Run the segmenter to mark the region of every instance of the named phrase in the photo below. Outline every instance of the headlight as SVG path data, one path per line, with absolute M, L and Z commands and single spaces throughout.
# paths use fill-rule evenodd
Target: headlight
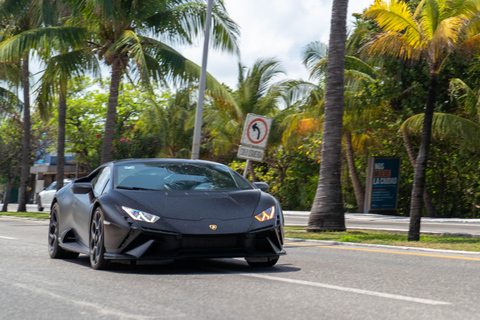
M 153 223 L 160 219 L 160 217 L 155 215 L 150 214 L 139 210 L 133 209 L 128 207 L 122 206 L 122 209 L 133 219 L 138 221 L 142 221 L 146 222 Z
M 275 215 L 275 207 L 273 206 L 263 211 L 259 214 L 255 215 L 255 218 L 259 221 L 261 222 L 273 219 Z

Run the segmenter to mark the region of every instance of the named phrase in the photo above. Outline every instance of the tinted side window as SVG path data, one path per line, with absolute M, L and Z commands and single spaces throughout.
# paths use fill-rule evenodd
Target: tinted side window
M 93 189 L 96 195 L 97 194 L 102 194 L 104 190 L 105 186 L 109 180 L 110 176 L 110 167 L 104 167 L 94 180 L 93 183 Z

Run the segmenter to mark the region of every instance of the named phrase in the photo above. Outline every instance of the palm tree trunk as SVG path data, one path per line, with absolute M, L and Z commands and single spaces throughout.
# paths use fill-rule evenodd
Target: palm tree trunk
M 66 91 L 67 83 L 61 83 L 60 86 L 59 102 L 58 113 L 58 126 L 57 149 L 57 184 L 56 189 L 58 190 L 63 187 L 64 172 L 65 162 L 65 141 L 66 111 L 67 107 L 66 98 Z
M 20 166 L 20 162 L 18 162 L 13 172 L 14 173 L 10 172 L 8 173 L 7 182 L 7 187 L 5 193 L 4 200 L 1 212 L 7 212 L 8 210 L 8 206 L 11 194 L 11 190 L 14 182 L 18 174 L 18 171 Z
M 365 196 L 363 188 L 357 173 L 355 165 L 354 154 L 352 144 L 352 137 L 350 132 L 345 132 L 344 137 L 346 153 L 347 165 L 349 172 L 352 184 L 354 191 L 359 212 L 364 212 L 364 204 Z
M 428 193 L 428 189 L 425 185 L 423 196 L 423 199 L 427 214 L 428 217 L 436 217 L 437 215 L 436 210 L 432 202 L 432 199 L 429 192 Z M 416 160 L 415 155 L 410 139 L 406 130 L 402 130 L 402 135 L 407 152 L 408 155 L 413 167 L 415 167 L 415 162 Z
M 419 241 L 420 235 L 420 230 L 421 216 L 423 204 L 423 196 L 426 180 L 426 171 L 428 159 L 428 153 L 430 145 L 434 109 L 437 78 L 437 74 L 431 71 L 430 77 L 427 101 L 425 111 L 421 139 L 420 149 L 415 164 L 414 178 L 411 199 L 410 216 L 410 220 L 408 237 L 408 241 Z
M 341 183 L 341 163 L 342 135 L 344 104 L 344 77 L 346 33 L 346 18 L 348 6 L 348 0 L 334 0 L 332 8 L 331 30 L 330 35 L 327 71 L 325 102 L 325 110 L 319 181 L 310 215 L 308 226 L 308 231 L 345 231 L 345 222 Z
M 23 58 L 22 69 L 22 77 L 24 96 L 23 125 L 24 132 L 22 144 L 22 157 L 21 164 L 22 168 L 21 171 L 19 195 L 19 201 L 18 212 L 26 212 L 26 206 L 28 194 L 27 190 L 28 184 L 28 180 L 30 172 L 30 132 L 31 128 L 30 111 L 30 99 L 29 92 L 30 94 L 29 77 L 29 56 L 28 54 Z
M 123 71 L 121 63 L 119 59 L 116 59 L 112 66 L 112 71 L 110 87 L 109 99 L 108 103 L 105 127 L 103 141 L 101 155 L 101 164 L 111 161 L 111 153 L 113 144 L 113 140 L 115 127 L 116 109 L 118 102 L 119 93 L 119 89 Z

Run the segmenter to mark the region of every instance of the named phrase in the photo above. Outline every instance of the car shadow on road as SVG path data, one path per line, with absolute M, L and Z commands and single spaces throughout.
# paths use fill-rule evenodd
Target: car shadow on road
M 173 275 L 212 274 L 245 273 L 268 273 L 268 274 L 297 272 L 301 269 L 286 263 L 282 263 L 282 257 L 274 267 L 250 267 L 244 259 L 238 258 L 233 259 L 229 258 L 223 259 L 185 259 L 161 261 L 137 261 L 133 263 L 112 263 L 111 268 L 105 272 L 132 274 Z M 90 263 L 88 257 L 81 255 L 78 259 L 64 260 L 77 265 L 90 268 Z

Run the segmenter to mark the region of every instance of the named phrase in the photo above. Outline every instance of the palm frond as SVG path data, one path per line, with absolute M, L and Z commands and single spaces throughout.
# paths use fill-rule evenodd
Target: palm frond
M 400 58 L 406 60 L 419 60 L 423 56 L 426 44 L 422 44 L 418 43 L 418 46 L 414 46 L 409 44 L 410 43 L 405 43 L 403 34 L 394 32 L 381 32 L 374 37 L 373 40 L 367 43 L 364 48 L 367 52 L 367 54 L 383 54 L 387 52 L 392 55 Z
M 205 27 L 205 18 L 207 10 L 206 2 L 195 0 L 188 1 L 173 1 L 171 5 L 158 11 L 145 20 L 148 27 L 161 36 L 163 41 L 167 41 L 173 44 L 191 44 L 193 40 L 203 34 Z M 212 12 L 211 45 L 215 48 L 238 54 L 238 38 L 240 33 L 238 25 L 229 17 L 221 1 L 214 5 Z
M 46 27 L 44 28 L 39 28 L 27 31 L 5 41 L 0 44 L 0 60 L 7 61 L 13 61 L 23 56 L 31 50 L 34 49 L 41 49 L 46 51 L 50 48 L 60 50 L 65 50 L 69 48 L 75 48 L 82 47 L 87 36 L 86 28 L 72 27 Z
M 40 80 L 39 79 L 40 85 L 37 90 L 37 105 L 38 103 L 40 113 L 43 119 L 47 119 L 50 115 L 54 105 L 55 105 L 54 99 L 58 94 L 61 86 L 63 86 L 73 78 L 88 73 L 98 78 L 100 75 L 100 70 L 97 59 L 83 50 L 77 50 L 57 55 L 51 58 L 48 62 L 45 70 Z
M 24 104 L 18 97 L 18 94 L 0 86 L 0 118 L 4 118 L 8 117 L 13 114 L 19 114 L 22 112 Z
M 480 151 L 480 125 L 470 120 L 450 114 L 439 113 L 435 113 L 433 117 L 432 132 L 432 138 L 449 138 L 458 141 L 460 145 L 470 148 L 478 152 Z M 410 134 L 421 132 L 423 125 L 424 114 L 418 114 L 407 119 L 400 127 L 399 131 L 403 132 L 404 131 Z
M 374 4 L 366 10 L 364 12 L 364 16 L 375 20 L 381 28 L 395 34 L 401 34 L 404 42 L 410 46 L 415 48 L 420 46 L 422 35 L 421 37 L 422 31 L 417 24 L 406 3 L 399 0 L 393 0 L 388 3 L 383 0 L 376 0 Z

